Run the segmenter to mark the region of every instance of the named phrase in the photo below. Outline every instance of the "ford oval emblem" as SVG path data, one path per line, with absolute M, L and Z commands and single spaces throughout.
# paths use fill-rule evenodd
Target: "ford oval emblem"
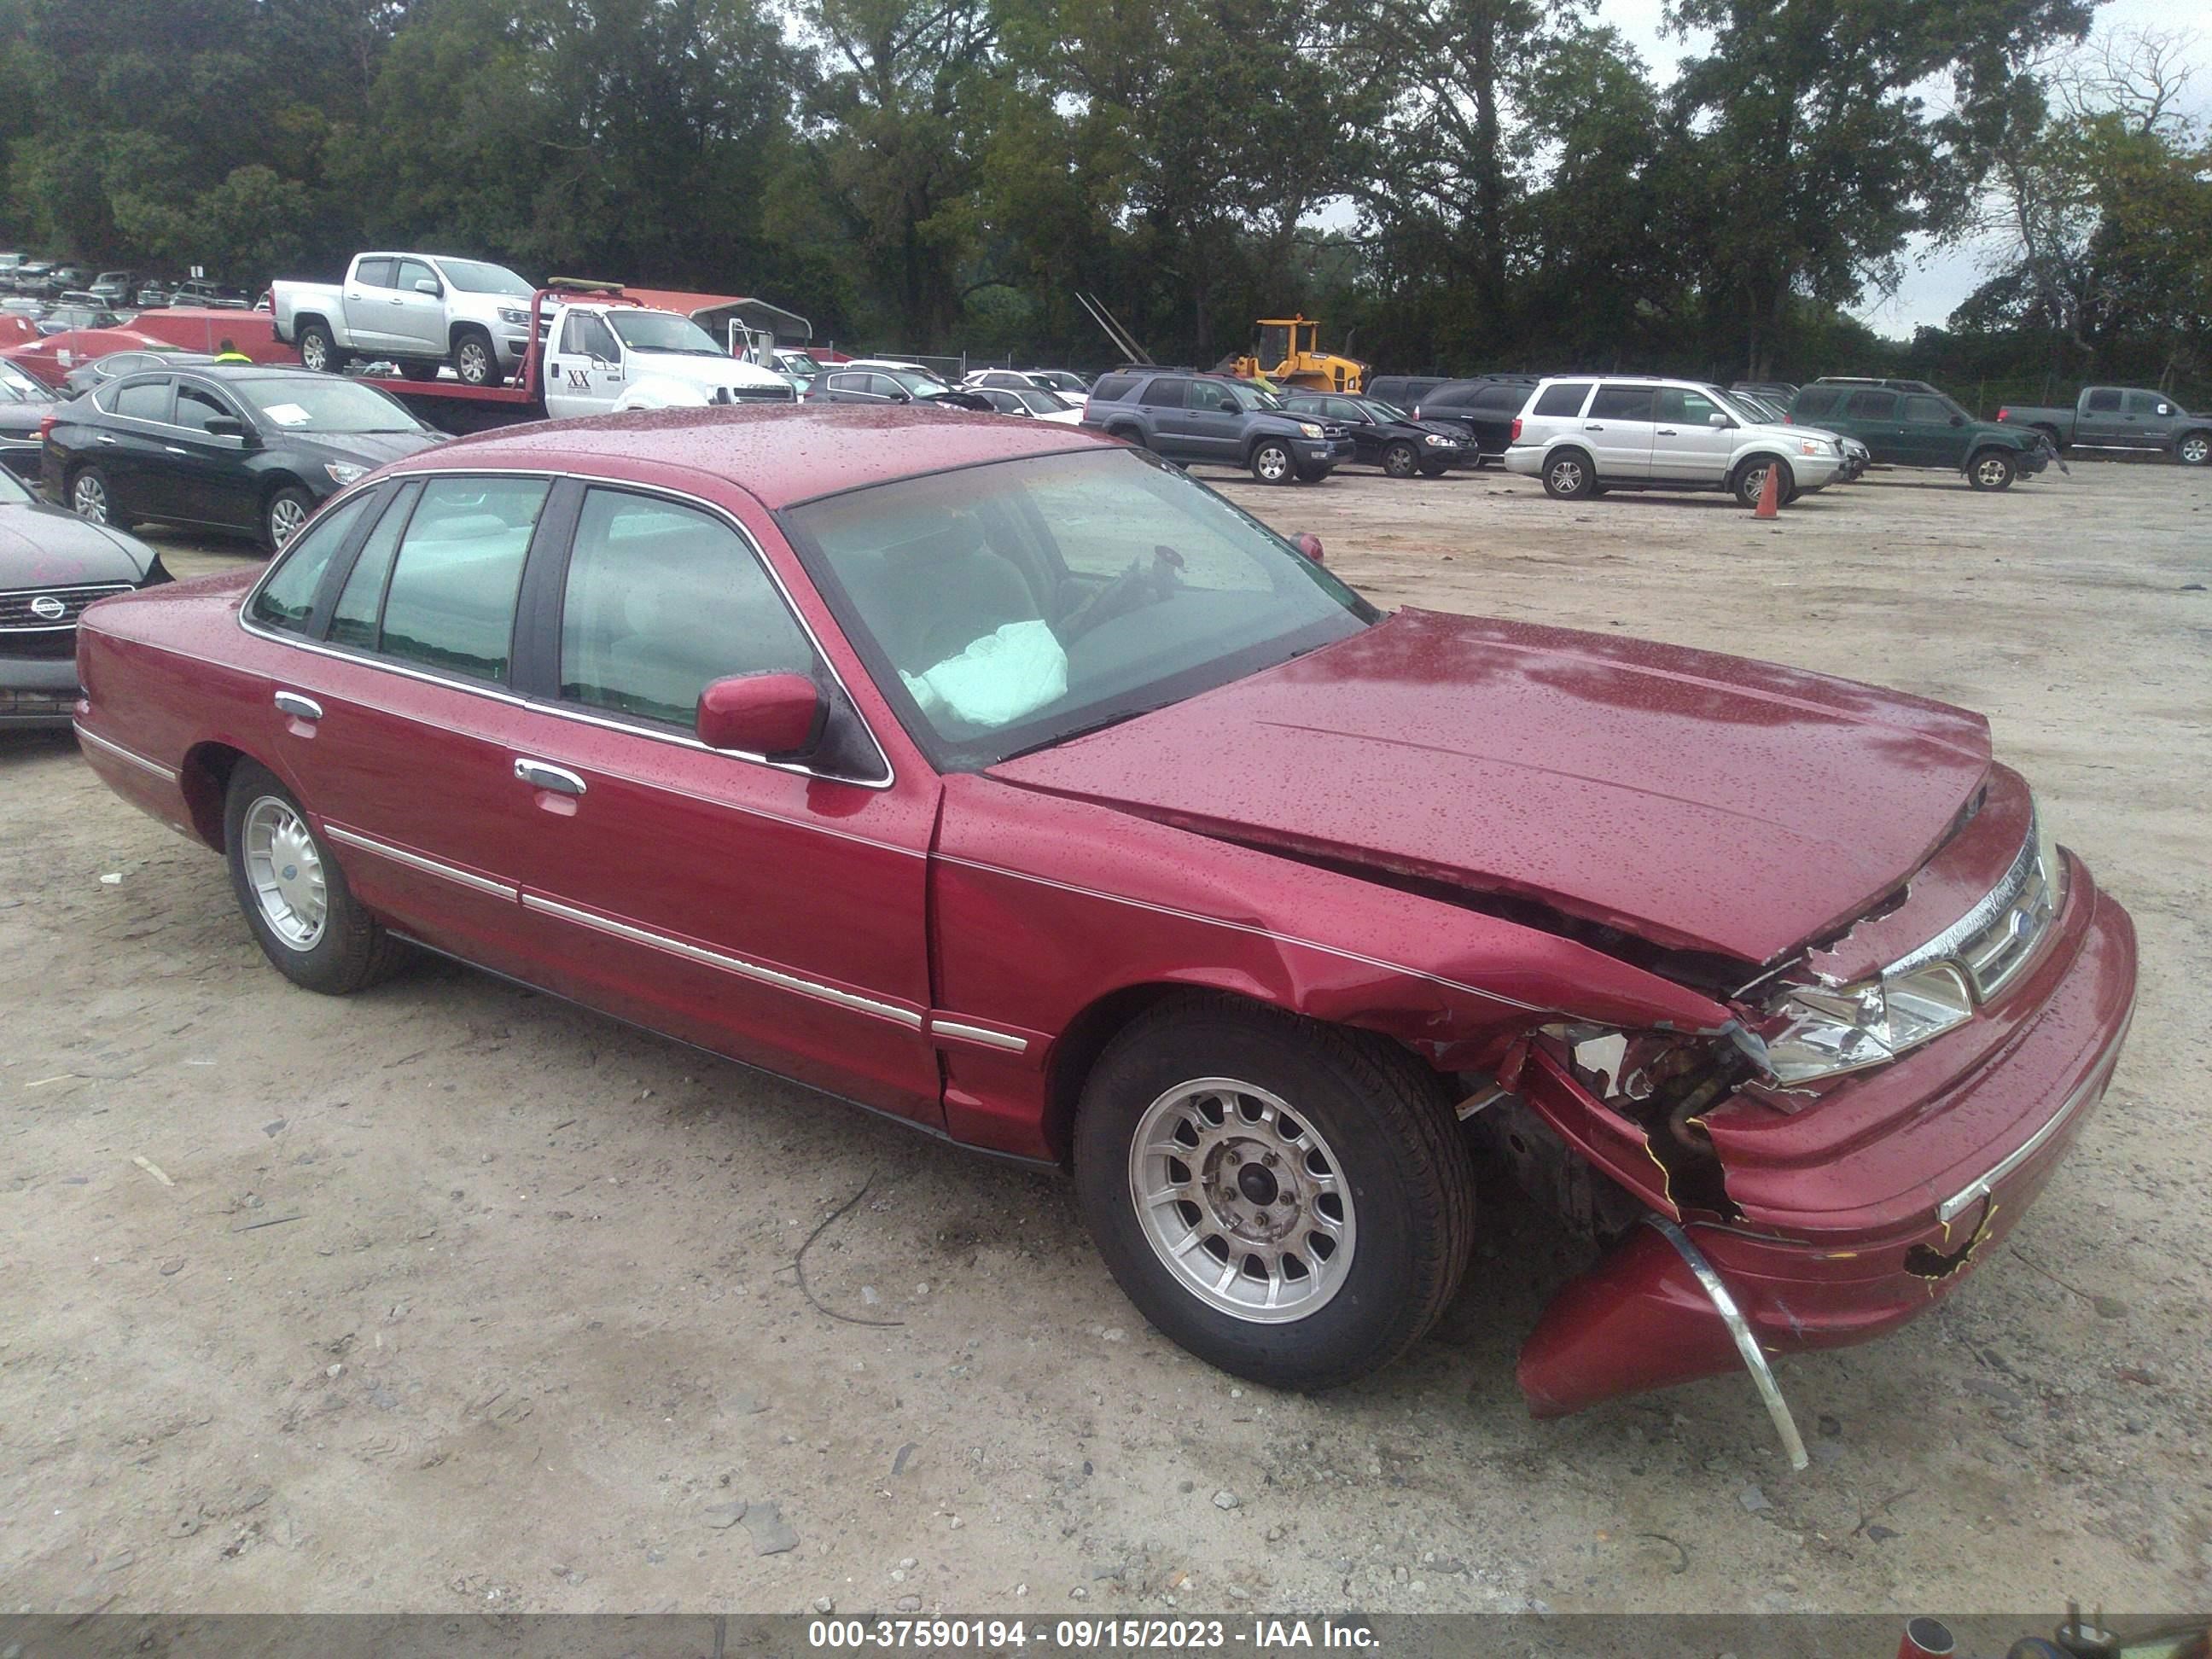
M 29 608 L 33 614 L 42 619 L 52 621 L 63 618 L 66 613 L 66 606 L 63 601 L 51 595 L 40 595 L 31 601 Z

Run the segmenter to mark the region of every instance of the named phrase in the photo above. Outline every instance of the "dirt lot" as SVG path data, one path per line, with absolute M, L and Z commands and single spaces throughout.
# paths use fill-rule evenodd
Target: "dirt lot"
M 1577 1255 L 1547 1223 L 1500 1195 L 1468 1287 L 1434 1339 L 1389 1375 L 1320 1400 L 1237 1386 L 1152 1334 L 1092 1255 L 1062 1183 L 940 1147 L 787 1087 L 460 969 L 432 965 L 345 1002 L 295 991 L 263 964 L 235 915 L 220 863 L 110 797 L 64 740 L 0 739 L 1 1024 L 0 1600 L 38 1609 L 2005 1609 L 2082 1600 L 2145 1611 L 2212 1602 L 2212 1249 L 2205 1232 L 2212 950 L 2212 473 L 2091 462 L 1991 498 L 1928 475 L 1889 475 L 1804 501 L 1769 526 L 1716 498 L 1557 502 L 1497 472 L 1404 485 L 1349 472 L 1317 489 L 1224 488 L 1284 529 L 1318 531 L 1332 565 L 1378 599 L 1631 631 L 1881 681 L 1983 709 L 2071 843 L 2137 918 L 2145 969 L 2135 1035 L 2105 1109 L 2006 1251 L 1906 1334 L 1778 1367 L 1816 1458 L 1793 1477 L 1747 1382 L 1730 1376 L 1543 1425 L 1527 1419 L 1510 1380 L 1514 1348 Z M 865 1188 L 806 1255 L 808 1283 L 848 1324 L 810 1308 L 790 1268 L 809 1232 Z M 230 565 L 243 554 L 168 542 L 179 569 Z

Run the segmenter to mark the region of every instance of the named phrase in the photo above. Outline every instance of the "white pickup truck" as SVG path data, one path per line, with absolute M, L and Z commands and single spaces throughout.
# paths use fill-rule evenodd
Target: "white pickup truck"
M 520 364 L 528 346 L 532 285 L 502 265 L 437 254 L 374 252 L 357 254 L 340 285 L 279 280 L 272 288 L 274 325 L 277 339 L 295 346 L 306 368 L 336 374 L 356 357 L 393 361 L 409 380 L 434 380 L 442 362 L 450 362 L 460 382 L 470 386 L 497 386 Z
M 578 297 L 548 307 L 543 350 L 543 404 L 552 418 L 640 409 L 762 401 L 792 401 L 796 394 L 786 376 L 731 356 L 698 323 L 677 313 L 611 298 Z

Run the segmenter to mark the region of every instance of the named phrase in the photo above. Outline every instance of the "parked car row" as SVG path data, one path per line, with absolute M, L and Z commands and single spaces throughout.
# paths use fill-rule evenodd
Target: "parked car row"
M 246 290 L 204 279 L 167 279 L 125 269 L 89 273 L 81 264 L 46 261 L 9 252 L 0 252 L 0 295 L 16 299 L 89 306 L 123 313 L 173 306 L 232 309 L 251 309 L 256 301 Z

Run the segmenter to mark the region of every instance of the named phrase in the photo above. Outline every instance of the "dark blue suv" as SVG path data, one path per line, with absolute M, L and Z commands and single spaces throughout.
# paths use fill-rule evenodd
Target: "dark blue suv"
M 1082 423 L 1125 439 L 1182 465 L 1205 463 L 1248 469 L 1258 482 L 1272 484 L 1319 481 L 1353 456 L 1353 441 L 1345 424 L 1285 410 L 1277 398 L 1254 385 L 1226 376 L 1146 368 L 1103 374 L 1090 390 Z

